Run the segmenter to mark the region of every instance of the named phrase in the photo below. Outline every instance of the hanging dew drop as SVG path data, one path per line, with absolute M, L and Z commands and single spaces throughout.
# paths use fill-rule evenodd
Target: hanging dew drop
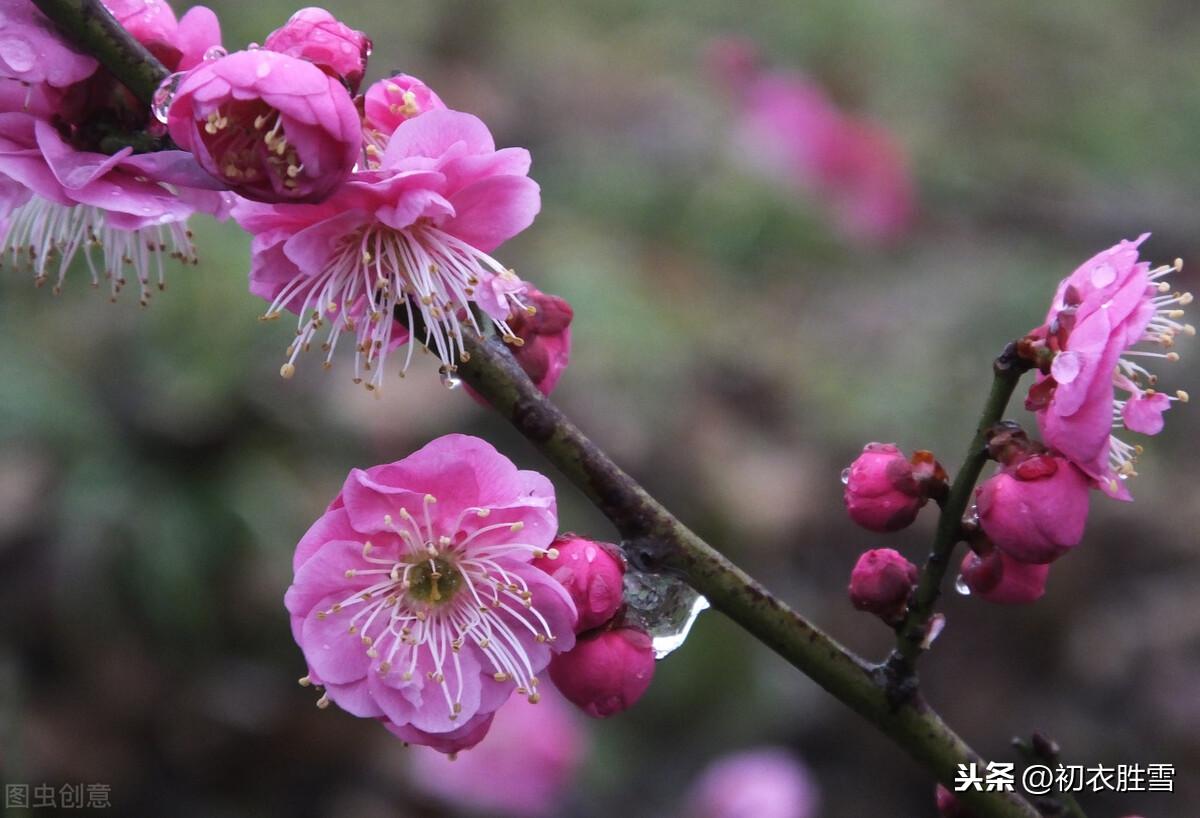
M 963 596 L 971 596 L 971 590 L 964 578 L 960 573 L 956 578 L 954 583 L 954 587 L 957 593 Z
M 166 77 L 155 91 L 152 97 L 151 106 L 151 112 L 156 121 L 162 124 L 167 124 L 169 109 L 180 84 L 186 72 L 177 72 Z
M 850 482 L 851 469 L 850 467 L 846 467 L 841 471 L 840 478 L 842 484 L 846 485 Z
M 925 635 L 920 647 L 924 650 L 928 650 L 940 635 L 945 627 L 946 619 L 943 613 L 936 613 L 930 620 L 926 628 Z
M 683 644 L 699 614 L 710 606 L 707 600 L 679 578 L 630 570 L 626 573 L 624 583 L 624 596 L 627 606 L 625 615 L 628 622 L 641 628 L 650 635 L 656 659 L 664 658 Z
M 439 369 L 439 375 L 442 385 L 451 390 L 458 389 L 461 385 L 462 381 L 452 372 L 445 368 Z

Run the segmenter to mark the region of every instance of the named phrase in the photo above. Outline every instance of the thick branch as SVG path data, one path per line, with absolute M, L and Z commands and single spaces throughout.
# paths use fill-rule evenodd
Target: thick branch
M 965 459 L 942 506 L 931 551 L 924 566 L 905 619 L 897 629 L 897 648 L 888 664 L 897 678 L 911 677 L 918 657 L 956 545 L 961 539 L 962 518 L 972 496 L 976 483 L 987 460 L 987 431 L 1000 421 L 1019 380 L 1029 368 L 1029 364 L 1017 356 L 1015 343 L 1010 343 L 995 361 L 993 382 Z
M 631 560 L 655 570 L 678 572 L 712 604 L 835 696 L 883 730 L 947 786 L 951 786 L 959 764 L 982 761 L 917 695 L 898 705 L 890 701 L 883 672 L 865 663 L 770 594 L 762 586 L 682 524 L 592 442 L 565 415 L 533 386 L 500 339 L 467 339 L 468 361 L 461 364 L 457 373 L 545 454 L 617 526 Z M 1034 818 L 1038 813 L 1016 793 L 971 793 L 962 793 L 962 798 L 980 818 Z
M 99 0 L 33 0 L 34 4 L 49 18 L 66 38 L 82 51 L 94 57 L 141 101 L 147 106 L 151 106 L 154 92 L 170 72 L 149 51 L 121 26 Z

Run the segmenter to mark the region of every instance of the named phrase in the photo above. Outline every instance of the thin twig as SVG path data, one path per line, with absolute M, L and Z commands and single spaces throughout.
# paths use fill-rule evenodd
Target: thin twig
M 917 694 L 897 704 L 890 699 L 885 673 L 867 664 L 795 612 L 680 522 L 570 421 L 563 412 L 537 390 L 500 339 L 467 338 L 468 360 L 460 365 L 457 374 L 507 419 L 574 483 L 617 527 L 629 558 L 646 569 L 679 573 L 714 606 L 896 741 L 946 785 L 951 786 L 960 764 L 984 763 Z M 1033 818 L 1038 812 L 1017 793 L 969 792 L 961 796 L 979 818 Z
M 932 548 L 924 566 L 905 618 L 897 628 L 897 645 L 888 663 L 892 678 L 898 681 L 907 681 L 914 675 L 916 662 L 923 649 L 927 630 L 948 569 L 955 546 L 962 538 L 962 517 L 968 506 L 977 481 L 987 460 L 987 431 L 1000 421 L 1019 380 L 1030 365 L 1017 355 L 1015 343 L 1010 343 L 995 361 L 993 382 L 965 459 L 941 508 Z

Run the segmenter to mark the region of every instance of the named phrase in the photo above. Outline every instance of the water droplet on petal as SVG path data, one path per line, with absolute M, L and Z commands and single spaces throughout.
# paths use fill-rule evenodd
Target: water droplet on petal
M 1092 272 L 1091 277 L 1092 285 L 1098 288 L 1103 288 L 1116 281 L 1117 273 L 1112 265 L 1106 263 L 1100 265 Z
M 152 114 L 157 122 L 167 125 L 169 109 L 180 84 L 186 72 L 178 72 L 167 76 L 152 95 L 151 110 Z
M 213 61 L 226 57 L 228 52 L 221 45 L 215 45 L 210 47 L 203 53 L 203 61 Z
M 923 650 L 928 650 L 945 628 L 946 618 L 943 613 L 936 613 L 930 620 L 927 626 L 924 638 L 921 645 Z
M 955 579 L 954 586 L 957 593 L 963 596 L 971 596 L 971 590 L 964 578 L 960 573 Z
M 851 467 L 847 467 L 842 470 L 840 475 L 840 479 L 842 484 L 848 484 L 850 479 L 851 471 Z
M 14 36 L 6 36 L 0 40 L 0 53 L 3 53 L 4 60 L 8 68 L 16 72 L 23 72 L 32 69 L 37 61 L 37 56 L 32 47 L 27 42 Z
M 246 50 L 255 51 L 261 49 L 261 45 L 256 42 L 252 42 L 246 46 Z
M 255 72 L 257 77 L 261 79 L 268 76 L 271 70 L 271 64 L 264 62 L 257 65 Z
M 710 606 L 708 601 L 677 577 L 631 570 L 626 573 L 624 583 L 624 599 L 627 605 L 625 615 L 629 623 L 644 630 L 650 635 L 656 659 L 661 659 L 683 645 L 698 615 Z

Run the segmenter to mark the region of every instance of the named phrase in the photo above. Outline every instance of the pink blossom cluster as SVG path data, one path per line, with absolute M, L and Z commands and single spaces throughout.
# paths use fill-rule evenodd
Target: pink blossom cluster
M 755 45 L 738 38 L 726 38 L 713 43 L 708 54 L 710 71 L 732 96 L 736 119 L 737 148 L 740 156 L 773 180 L 779 180 L 806 193 L 830 209 L 834 222 L 849 237 L 875 243 L 895 241 L 911 230 L 916 214 L 916 196 L 907 155 L 895 136 L 883 124 L 841 110 L 816 82 L 800 73 L 762 68 Z
M 1164 392 L 1147 364 L 1177 361 L 1176 339 L 1196 333 L 1182 318 L 1193 295 L 1173 289 L 1166 279 L 1181 263 L 1153 268 L 1138 257 L 1144 234 L 1134 241 L 1123 241 L 1088 260 L 1059 284 L 1045 321 L 1017 344 L 1017 355 L 1038 373 L 1026 399 L 1026 407 L 1035 413 L 1043 441 L 1031 440 L 1018 425 L 1003 422 L 989 432 L 988 452 L 999 468 L 976 489 L 966 536 L 971 548 L 960 563 L 960 588 L 994 603 L 1015 604 L 1034 602 L 1044 594 L 1051 564 L 1077 546 L 1084 536 L 1092 488 L 1118 499 L 1131 500 L 1126 484 L 1143 449 L 1116 436 L 1121 430 L 1155 436 L 1164 428 L 1164 414 L 1173 404 L 1188 402 L 1186 391 Z M 916 458 L 909 462 L 894 445 L 870 444 L 844 475 L 846 508 L 854 521 L 873 531 L 892 531 L 910 525 L 927 497 L 930 483 L 921 481 Z M 863 554 L 851 575 L 850 595 L 854 605 L 894 623 L 902 618 L 917 571 L 896 551 L 880 548 Z
M 51 279 L 57 293 L 74 258 L 85 258 L 94 285 L 107 278 L 114 299 L 132 273 L 138 280 L 142 304 L 150 297 L 152 279 L 163 288 L 163 256 L 196 262 L 187 220 L 196 211 L 223 217 L 233 200 L 185 151 L 163 150 L 143 151 L 132 135 L 144 140 L 162 132 L 150 113 L 106 70 L 64 40 L 29 0 L 0 0 L 6 35 L 0 39 L 0 253 L 7 253 L 15 266 L 31 268 L 39 285 Z M 220 46 L 220 28 L 213 12 L 197 5 L 179 20 L 163 0 L 106 0 L 107 9 L 145 46 L 171 70 L 188 70 L 202 63 L 206 52 Z
M 95 283 L 107 276 L 116 295 L 132 268 L 146 302 L 152 277 L 162 285 L 162 254 L 195 261 L 186 219 L 197 210 L 221 217 L 230 213 L 253 236 L 250 290 L 268 301 L 267 319 L 296 314 L 298 325 L 280 374 L 291 377 L 299 354 L 319 343 L 329 366 L 342 335 L 353 336 L 354 380 L 374 390 L 382 385 L 387 356 L 404 347 L 403 375 L 418 344 L 438 355 L 446 383 L 457 384 L 452 372 L 467 356 L 464 337 L 493 325 L 512 346 L 518 362 L 545 394 L 552 390 L 569 362 L 571 310 L 564 300 L 534 289 L 491 255 L 500 244 L 529 227 L 540 208 L 540 187 L 529 178 L 530 156 L 523 148 L 497 149 L 488 127 L 474 115 L 449 109 L 436 93 L 417 78 L 402 73 L 376 82 L 357 97 L 371 50 L 370 39 L 321 8 L 303 8 L 259 45 L 226 53 L 214 13 L 196 6 L 179 21 L 164 0 L 109 0 L 116 18 L 171 71 L 150 107 L 140 102 L 92 58 L 76 51 L 29 0 L 0 0 L 8 35 L 0 39 L 0 249 L 34 270 L 38 284 L 54 276 L 57 288 L 76 255 L 87 259 Z

